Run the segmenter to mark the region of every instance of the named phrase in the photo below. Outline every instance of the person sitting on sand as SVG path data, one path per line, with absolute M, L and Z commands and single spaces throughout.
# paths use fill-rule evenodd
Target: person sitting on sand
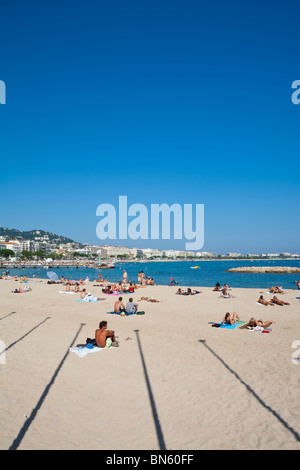
M 70 286 L 71 286 L 70 282 L 66 282 L 65 287 L 66 285 L 65 290 L 66 292 L 70 292 L 71 291 Z
M 276 304 L 281 306 L 286 305 L 291 305 L 287 302 L 283 302 L 285 301 L 280 300 L 275 296 L 274 295 L 273 300 L 272 298 L 270 302 L 273 304 Z
M 274 304 L 270 303 L 272 302 L 266 301 L 263 297 L 263 295 L 261 295 L 258 300 L 257 302 L 266 306 L 270 305 L 274 306 Z
M 220 285 L 221 284 L 217 282 L 214 289 L 212 290 L 215 291 L 221 291 L 222 290 Z
M 126 305 L 126 312 L 129 313 L 136 313 L 138 308 L 138 304 L 133 302 L 133 298 L 130 298 L 128 303 Z
M 115 333 L 113 330 L 107 330 L 107 321 L 101 321 L 99 325 L 99 330 L 98 328 L 95 332 L 95 340 L 98 347 L 103 348 L 108 348 L 111 346 L 119 346 L 119 342 L 117 340 L 116 342 Z
M 238 314 L 235 312 L 234 311 L 231 315 L 230 312 L 227 312 L 224 317 L 222 323 L 223 324 L 233 325 L 236 324 L 237 321 L 240 321 Z
M 228 287 L 223 287 L 222 291 L 222 295 L 220 295 L 220 297 L 229 298 L 235 298 L 235 296 L 234 296 L 228 292 Z
M 119 313 L 125 311 L 126 311 L 125 305 L 124 305 L 122 301 L 122 297 L 118 297 L 120 298 L 115 302 L 114 308 L 114 312 L 117 313 Z
M 85 288 L 83 289 L 82 290 L 80 294 L 80 299 L 84 299 L 87 293 L 86 294 L 86 289 Z
M 256 327 L 266 328 L 270 326 L 272 323 L 276 323 L 276 321 L 268 321 L 256 320 L 252 317 L 249 321 L 241 326 L 240 329 L 246 329 L 244 328 L 252 329 Z
M 129 287 L 129 291 L 130 293 L 134 293 L 135 289 L 132 283 L 133 282 L 130 282 Z

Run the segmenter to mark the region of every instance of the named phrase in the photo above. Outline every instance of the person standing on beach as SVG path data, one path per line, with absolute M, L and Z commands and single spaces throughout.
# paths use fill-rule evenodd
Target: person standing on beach
M 103 348 L 108 348 L 111 346 L 119 346 L 119 342 L 117 342 L 115 336 L 115 332 L 112 330 L 108 330 L 107 327 L 107 321 L 101 321 L 99 325 L 99 330 L 98 328 L 95 332 L 95 340 L 98 347 Z
M 127 282 L 128 275 L 126 271 L 127 270 L 123 270 L 123 277 L 122 281 L 125 285 Z

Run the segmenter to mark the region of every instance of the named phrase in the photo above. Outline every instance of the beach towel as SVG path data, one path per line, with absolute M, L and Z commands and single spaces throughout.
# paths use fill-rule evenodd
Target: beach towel
M 236 327 L 241 325 L 245 323 L 245 321 L 238 321 L 240 322 L 236 322 L 234 325 L 228 324 L 222 324 L 222 322 L 220 322 L 220 326 L 219 328 L 231 329 L 235 329 Z
M 112 314 L 121 315 L 121 313 L 124 313 L 126 317 L 127 316 L 133 315 L 138 313 L 136 312 L 132 313 L 122 312 L 118 312 L 110 311 L 112 312 L 107 312 L 107 314 Z
M 76 294 L 76 292 L 72 291 L 67 292 L 69 291 L 59 291 L 60 294 Z
M 74 300 L 77 302 L 83 302 L 87 303 L 94 302 L 99 302 L 100 300 L 101 299 L 93 300 L 89 300 L 79 299 Z
M 250 332 L 251 331 L 254 331 L 256 333 L 270 333 L 271 330 L 269 329 L 264 329 L 263 327 L 257 326 L 255 327 L 250 329 L 249 327 Z
M 73 352 L 74 353 L 80 357 L 84 357 L 88 354 L 97 352 L 102 350 L 103 348 L 96 347 L 94 346 L 90 347 L 90 345 L 85 345 L 87 346 L 77 346 L 74 348 L 69 348 L 69 352 Z

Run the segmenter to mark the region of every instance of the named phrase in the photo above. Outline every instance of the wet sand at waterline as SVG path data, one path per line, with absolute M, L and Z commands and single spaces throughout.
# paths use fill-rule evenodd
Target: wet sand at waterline
M 277 298 L 290 303 L 290 306 L 264 306 L 256 303 L 263 289 L 236 288 L 229 291 L 234 297 L 225 299 L 208 287 L 198 288 L 202 293 L 192 296 L 175 295 L 178 286 L 155 286 L 138 289 L 132 296 L 135 302 L 143 296 L 156 298 L 160 303 L 140 302 L 138 310 L 145 311 L 144 315 L 121 316 L 110 314 L 117 296 L 107 296 L 91 281 L 86 289 L 93 294 L 107 299 L 99 302 L 75 302 L 79 294 L 59 294 L 64 285 L 48 285 L 46 280 L 25 284 L 32 288 L 31 292 L 15 294 L 10 291 L 26 285 L 16 281 L 2 279 L 0 283 L 0 365 L 1 387 L 0 418 L 1 422 L 0 449 L 87 449 L 120 450 L 274 449 L 300 449 L 300 361 L 296 361 L 300 353 L 300 299 L 300 290 L 288 290 Z M 107 320 L 109 329 L 115 330 L 120 345 L 80 357 L 68 349 L 84 343 L 87 337 L 92 338 L 101 320 Z M 266 334 L 239 328 L 232 329 L 214 328 L 212 323 L 221 321 L 227 311 L 237 312 L 241 320 L 246 321 L 252 318 L 276 321 Z M 270 300 L 273 296 L 264 293 L 265 300 Z M 125 304 L 130 295 L 122 295 Z

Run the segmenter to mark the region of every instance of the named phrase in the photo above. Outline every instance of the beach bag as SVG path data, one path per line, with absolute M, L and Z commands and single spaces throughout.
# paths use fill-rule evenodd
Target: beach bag
M 95 339 L 87 338 L 86 341 L 86 345 L 91 344 L 93 346 L 97 346 L 97 344 Z

